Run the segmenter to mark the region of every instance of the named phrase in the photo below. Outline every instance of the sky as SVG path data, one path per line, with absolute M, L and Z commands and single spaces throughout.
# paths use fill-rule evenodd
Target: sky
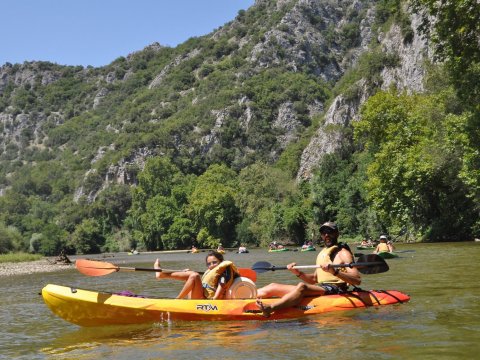
M 155 42 L 165 46 L 175 46 L 193 37 L 205 35 L 234 19 L 241 9 L 245 10 L 254 4 L 254 0 L 0 0 L 0 66 L 8 62 L 13 64 L 28 61 L 47 61 L 61 65 L 91 65 L 95 67 L 106 65 L 118 58 L 139 50 Z

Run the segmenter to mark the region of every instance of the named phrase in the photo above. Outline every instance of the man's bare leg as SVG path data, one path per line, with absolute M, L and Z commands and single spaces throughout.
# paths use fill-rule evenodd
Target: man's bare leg
M 272 285 L 278 285 L 267 290 L 273 292 L 277 291 L 278 292 L 284 291 L 288 288 L 290 288 L 290 291 L 286 292 L 278 301 L 272 304 L 264 304 L 261 299 L 257 299 L 257 304 L 260 310 L 262 310 L 264 316 L 269 317 L 272 312 L 285 308 L 292 307 L 298 304 L 302 301 L 305 296 L 310 295 L 322 295 L 326 292 L 323 288 L 315 285 L 310 285 L 302 282 L 294 286 L 288 285 L 274 284 Z

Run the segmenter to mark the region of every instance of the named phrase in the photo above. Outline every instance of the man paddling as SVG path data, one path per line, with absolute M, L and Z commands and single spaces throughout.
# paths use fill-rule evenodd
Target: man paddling
M 344 244 L 338 243 L 339 232 L 336 224 L 332 222 L 326 222 L 320 228 L 321 237 L 326 247 L 319 254 L 316 262 L 319 267 L 311 274 L 307 274 L 293 268 L 297 263 L 291 263 L 287 267 L 291 272 L 303 281 L 296 285 L 291 285 L 272 283 L 262 288 L 257 291 L 257 305 L 267 318 L 273 312 L 277 310 L 297 305 L 306 296 L 317 296 L 343 293 L 347 291 L 349 284 L 356 286 L 361 284 L 361 277 L 359 272 L 355 267 L 336 269 L 328 266 L 331 264 L 349 264 L 354 262 L 354 257 L 348 246 Z M 261 298 L 280 297 L 278 301 L 272 304 L 264 304 L 261 300 Z

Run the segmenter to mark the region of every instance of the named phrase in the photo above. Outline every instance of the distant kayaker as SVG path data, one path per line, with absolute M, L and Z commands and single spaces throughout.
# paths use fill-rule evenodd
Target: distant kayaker
M 277 310 L 294 306 L 301 302 L 305 296 L 317 296 L 343 293 L 347 291 L 349 284 L 357 286 L 361 284 L 361 277 L 359 271 L 355 268 L 348 267 L 340 269 L 331 268 L 327 265 L 334 264 L 348 264 L 354 261 L 354 257 L 350 249 L 346 244 L 338 243 L 339 232 L 336 224 L 332 222 L 326 222 L 320 228 L 321 237 L 326 247 L 318 254 L 316 263 L 319 267 L 311 274 L 307 274 L 293 268 L 297 263 L 291 263 L 287 267 L 290 271 L 303 281 L 296 285 L 291 285 L 272 283 L 262 288 L 257 290 L 257 304 L 265 316 L 270 316 L 271 313 Z M 278 301 L 272 304 L 264 304 L 261 300 L 261 298 L 280 297 Z
M 184 286 L 177 297 L 179 299 L 183 298 L 189 295 L 191 299 L 223 299 L 228 288 L 232 283 L 235 278 L 239 276 L 236 266 L 230 261 L 224 261 L 223 255 L 215 251 L 210 251 L 206 257 L 206 262 L 207 270 L 201 278 L 198 272 L 187 269 L 182 271 L 166 272 L 156 272 L 156 279 L 172 279 L 186 282 Z M 154 264 L 154 269 L 161 269 L 158 258 Z
M 375 254 L 377 254 L 381 252 L 393 252 L 393 249 L 391 245 L 387 244 L 387 236 L 385 235 L 381 235 L 380 238 L 380 243 L 379 243 L 374 251 Z
M 222 244 L 221 243 L 217 246 L 217 250 L 216 251 L 221 254 L 224 254 L 225 252 L 225 250 Z
M 361 243 L 360 242 L 360 246 L 364 247 L 368 247 L 371 246 L 371 241 L 370 243 L 367 239 L 363 239 Z
M 243 245 L 239 246 L 238 251 L 238 253 L 248 253 L 248 251 L 245 245 L 241 244 Z

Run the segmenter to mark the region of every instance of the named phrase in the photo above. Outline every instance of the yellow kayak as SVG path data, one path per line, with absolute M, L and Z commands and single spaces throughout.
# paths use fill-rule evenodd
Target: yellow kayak
M 393 290 L 357 291 L 339 295 L 333 295 L 305 298 L 299 306 L 277 311 L 267 318 L 262 315 L 257 306 L 255 299 L 201 300 L 154 298 L 119 295 L 107 292 L 92 291 L 57 285 L 49 284 L 42 289 L 42 295 L 45 302 L 52 312 L 67 321 L 82 326 L 97 326 L 151 323 L 176 320 L 190 321 L 271 320 L 298 318 L 333 311 L 345 310 L 407 302 L 411 297 L 401 292 Z M 265 303 L 271 303 L 277 299 L 261 299 Z

